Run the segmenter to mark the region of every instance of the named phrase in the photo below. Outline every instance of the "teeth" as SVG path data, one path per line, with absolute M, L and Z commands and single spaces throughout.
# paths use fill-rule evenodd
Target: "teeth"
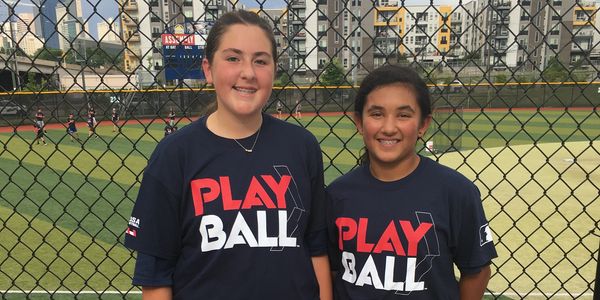
M 380 144 L 381 143 L 385 145 L 392 145 L 397 143 L 397 140 L 380 140 Z
M 252 89 L 245 89 L 237 87 L 234 87 L 234 89 L 240 92 L 244 93 L 248 93 L 250 94 L 256 92 L 256 90 Z

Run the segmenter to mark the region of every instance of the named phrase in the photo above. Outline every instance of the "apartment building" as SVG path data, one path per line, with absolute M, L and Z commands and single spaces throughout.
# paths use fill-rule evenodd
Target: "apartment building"
M 121 14 L 121 26 L 123 30 L 123 37 L 127 50 L 124 56 L 126 70 L 131 72 L 141 69 L 142 72 L 150 72 L 153 78 L 157 75 L 160 79 L 160 72 L 163 66 L 163 58 L 161 52 L 162 47 L 161 34 L 166 33 L 174 33 L 176 28 L 182 28 L 187 33 L 194 33 L 205 35 L 207 31 L 215 20 L 221 15 L 232 8 L 232 3 L 226 0 L 206 0 L 202 1 L 182 0 L 152 0 L 148 1 L 128 0 L 121 0 L 123 7 Z M 138 68 L 141 64 L 144 68 Z
M 290 60 L 289 59 L 290 50 L 287 36 L 288 28 L 288 11 L 286 8 L 264 9 L 253 8 L 249 10 L 254 12 L 267 21 L 273 29 L 277 51 L 277 71 L 279 72 L 284 71 L 289 69 Z
M 13 39 L 21 50 L 28 55 L 34 55 L 37 50 L 43 47 L 43 42 L 44 40 L 37 36 L 37 31 L 36 31 L 34 15 L 31 13 L 18 13 L 16 17 L 10 23 L 6 22 L 4 25 L 4 34 L 2 34 L 2 46 L 6 45 L 5 48 L 12 48 L 13 43 Z M 12 34 L 11 31 L 11 27 L 12 22 Z
M 318 34 L 319 22 L 319 15 L 318 11 L 323 9 L 324 1 L 302 0 L 291 0 L 288 5 L 287 16 L 287 23 L 288 23 L 286 36 L 288 45 L 287 51 L 289 58 L 289 63 L 288 70 L 292 70 L 292 73 L 299 74 L 306 74 L 307 71 L 318 70 L 319 59 L 324 53 L 317 47 L 320 39 Z
M 79 39 L 90 39 L 89 32 L 89 27 L 83 18 L 82 5 L 81 0 L 69 0 L 67 1 L 58 1 L 55 9 L 56 21 L 56 31 L 59 33 L 57 39 L 59 48 L 65 53 L 74 46 L 72 44 Z
M 122 43 L 120 36 L 120 29 L 119 22 L 109 17 L 106 21 L 102 21 L 97 24 L 97 32 L 98 40 L 100 41 L 112 43 Z
M 455 60 L 466 57 L 479 57 L 482 64 L 493 69 L 500 69 L 520 67 L 526 70 L 543 69 L 551 58 L 556 57 L 565 65 L 594 56 L 600 57 L 600 49 L 594 49 L 594 41 L 598 42 L 600 35 L 594 26 L 597 6 L 594 2 L 578 0 L 556 0 L 552 1 L 532 0 L 500 0 L 490 1 L 478 0 L 464 3 L 456 7 L 443 5 L 433 6 L 402 6 L 396 1 L 387 1 L 375 9 L 374 23 L 375 33 L 374 43 L 375 47 L 374 64 L 379 66 L 386 62 L 393 63 L 399 58 L 423 63 Z
M 373 38 L 375 37 L 373 1 L 364 0 L 353 0 L 349 1 L 333 0 L 328 2 L 327 9 L 329 12 L 328 16 L 333 26 L 326 27 L 330 25 L 326 22 L 323 29 L 327 29 L 328 44 L 327 45 L 327 56 L 324 57 L 322 63 L 336 57 L 344 69 L 348 70 L 348 78 L 352 84 L 357 84 L 367 73 L 373 69 L 374 55 Z

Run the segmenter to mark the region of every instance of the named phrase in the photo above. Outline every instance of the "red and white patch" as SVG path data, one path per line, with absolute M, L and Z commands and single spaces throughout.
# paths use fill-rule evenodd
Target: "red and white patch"
M 137 233 L 138 232 L 134 229 L 127 228 L 125 233 L 134 237 L 136 237 Z

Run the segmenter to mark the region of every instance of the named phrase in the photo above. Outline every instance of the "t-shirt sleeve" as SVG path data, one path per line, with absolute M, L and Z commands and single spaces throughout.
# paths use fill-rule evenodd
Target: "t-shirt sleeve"
M 324 184 L 323 161 L 321 149 L 316 139 L 312 135 L 311 144 L 309 148 L 309 165 L 311 185 L 311 200 L 310 215 L 305 237 L 310 252 L 312 256 L 322 255 L 327 253 L 327 236 L 325 215 L 326 215 L 325 189 Z
M 177 261 L 174 259 L 166 259 L 138 252 L 132 281 L 133 285 L 140 286 L 171 286 L 173 283 L 173 275 Z
M 455 236 L 453 251 L 454 260 L 459 270 L 467 272 L 472 269 L 476 269 L 489 264 L 491 260 L 497 256 L 493 241 L 492 232 L 484 212 L 479 191 L 475 184 L 470 183 L 458 194 L 464 199 L 455 199 L 460 205 L 456 206 L 454 214 L 456 217 L 455 222 L 458 223 L 454 225 L 458 232 Z
M 327 251 L 329 258 L 330 264 L 332 271 L 339 271 L 341 256 L 338 243 L 338 233 L 337 228 L 335 222 L 335 218 L 333 210 L 334 205 L 333 201 L 333 197 L 329 188 L 326 191 L 326 209 L 327 231 Z
M 177 257 L 180 245 L 179 234 L 180 229 L 178 211 L 178 197 L 171 193 L 161 181 L 146 171 L 143 178 L 140 188 L 126 232 L 125 237 L 125 246 L 133 250 L 155 256 L 165 258 L 172 258 Z

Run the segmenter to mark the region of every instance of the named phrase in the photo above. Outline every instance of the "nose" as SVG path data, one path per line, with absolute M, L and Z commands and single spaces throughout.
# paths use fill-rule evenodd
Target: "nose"
M 396 119 L 393 115 L 389 115 L 384 118 L 381 130 L 382 133 L 386 135 L 392 135 L 396 134 L 398 129 L 396 125 Z
M 250 80 L 254 79 L 255 75 L 254 66 L 252 60 L 244 60 L 241 67 L 241 73 L 240 75 L 243 79 Z

